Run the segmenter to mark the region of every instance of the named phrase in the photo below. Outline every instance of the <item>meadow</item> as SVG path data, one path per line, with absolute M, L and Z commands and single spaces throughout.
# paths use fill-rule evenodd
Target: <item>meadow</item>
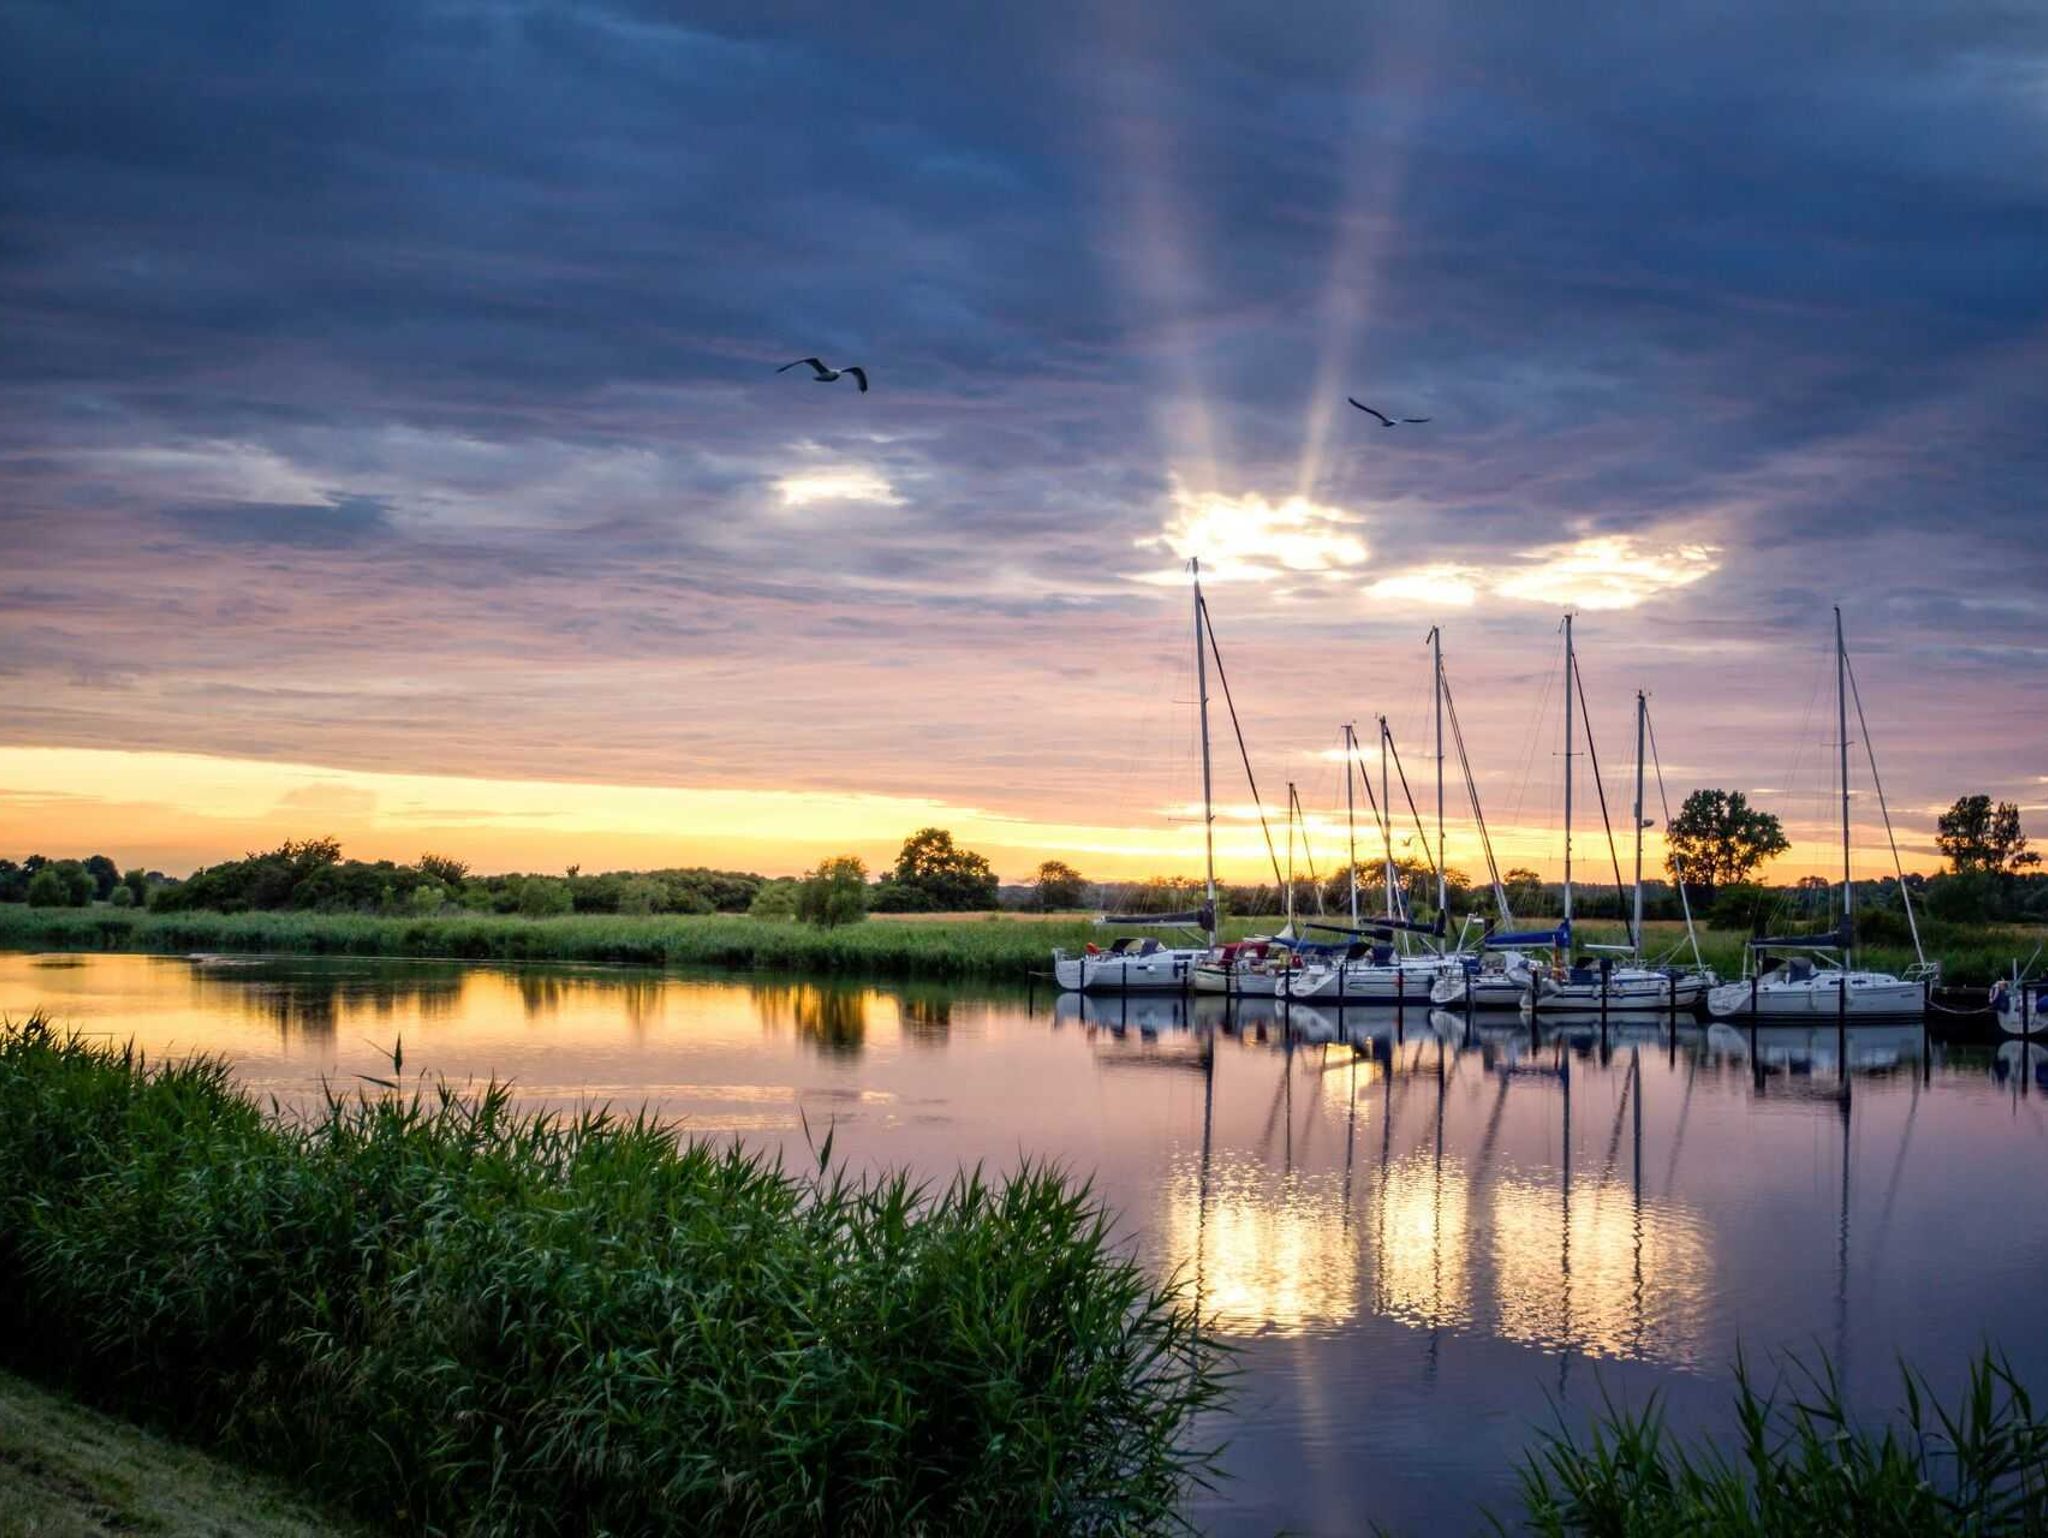
M 422 917 L 300 911 L 156 913 L 104 907 L 72 909 L 0 905 L 0 949 L 94 949 L 155 952 L 256 952 L 697 967 L 891 979 L 1024 981 L 1049 969 L 1051 948 L 1106 944 L 1112 936 L 1150 933 L 1184 944 L 1185 932 L 1099 927 L 1085 914 L 891 915 L 833 929 L 742 916 L 580 915 L 541 918 L 469 913 Z M 1929 920 L 1922 925 L 1929 953 L 1942 959 L 1946 983 L 1984 986 L 2033 953 L 2044 935 L 2040 929 L 1946 924 Z M 1702 928 L 1699 941 L 1705 961 L 1726 978 L 1740 975 L 1744 933 Z M 1652 922 L 1645 928 L 1651 955 L 1690 961 L 1681 924 Z M 1858 949 L 1859 964 L 1899 971 L 1914 959 L 1910 946 L 1875 942 Z M 1625 933 L 1616 923 L 1593 921 L 1577 927 L 1582 943 L 1617 943 Z M 1228 919 L 1225 937 L 1271 932 L 1276 918 Z
M 503 1092 L 400 1086 L 400 1069 L 304 1120 L 268 1117 L 214 1060 L 155 1063 L 30 1022 L 0 1026 L 0 1309 L 38 1326 L 0 1342 L 9 1366 L 273 1472 L 385 1529 L 472 1533 L 707 1531 L 760 1533 L 1141 1532 L 1170 1527 L 1188 1489 L 1212 1467 L 1191 1423 L 1220 1400 L 1227 1373 L 1179 1286 L 1155 1284 L 1134 1264 L 1089 1190 L 1046 1168 L 1025 1168 L 998 1182 L 967 1171 L 939 1190 L 836 1172 L 827 1138 L 813 1165 L 794 1172 L 728 1142 L 698 1145 L 643 1117 L 516 1115 Z

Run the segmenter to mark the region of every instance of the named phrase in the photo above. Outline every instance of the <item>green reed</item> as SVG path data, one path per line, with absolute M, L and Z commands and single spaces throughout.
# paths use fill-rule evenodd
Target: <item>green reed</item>
M 1852 1420 L 1831 1367 L 1789 1362 L 1788 1380 L 1766 1390 L 1738 1361 L 1733 1451 L 1710 1441 L 1686 1446 L 1672 1436 L 1655 1401 L 1639 1412 L 1608 1404 L 1601 1419 L 1582 1435 L 1563 1425 L 1542 1440 L 1520 1469 L 1525 1520 L 1515 1529 L 1559 1538 L 1572 1533 L 1604 1538 L 1692 1535 L 1696 1538 L 1798 1538 L 1816 1534 L 1860 1538 L 1969 1538 L 2048 1533 L 2048 1429 L 2008 1365 L 1987 1353 L 1973 1361 L 1958 1400 L 1944 1406 L 1917 1372 L 1901 1368 L 1903 1405 L 1893 1421 L 1872 1429 Z
M 933 1191 L 900 1176 L 851 1179 L 831 1165 L 829 1135 L 816 1167 L 796 1174 L 736 1146 L 688 1143 L 646 1116 L 520 1114 L 499 1085 L 471 1093 L 378 1080 L 298 1119 L 261 1111 L 211 1058 L 155 1064 L 32 1021 L 0 1027 L 0 1306 L 22 1323 L 0 1349 L 17 1366 L 290 1475 L 369 1520 L 405 1530 L 473 1533 L 1146 1531 L 1175 1526 L 1187 1491 L 1213 1477 L 1215 1452 L 1194 1442 L 1194 1417 L 1218 1404 L 1227 1375 L 1182 1289 L 1154 1284 L 1125 1252 L 1090 1190 L 1041 1165 L 997 1181 L 970 1172 Z

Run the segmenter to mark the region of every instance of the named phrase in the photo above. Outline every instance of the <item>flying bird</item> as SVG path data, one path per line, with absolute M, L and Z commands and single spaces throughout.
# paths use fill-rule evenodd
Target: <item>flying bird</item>
M 1383 413 L 1352 398 L 1347 397 L 1348 402 L 1356 408 L 1373 416 L 1380 421 L 1383 426 L 1390 427 L 1397 425 L 1397 420 L 1389 417 Z M 1398 418 L 1398 424 L 1410 425 L 1428 422 L 1430 418 Z
M 826 383 L 834 382 L 844 375 L 849 375 L 855 378 L 860 393 L 866 393 L 869 388 L 867 375 L 863 367 L 851 366 L 841 369 L 830 368 L 818 357 L 806 357 L 783 366 L 775 372 L 782 373 L 799 366 L 807 365 L 814 371 L 815 382 Z

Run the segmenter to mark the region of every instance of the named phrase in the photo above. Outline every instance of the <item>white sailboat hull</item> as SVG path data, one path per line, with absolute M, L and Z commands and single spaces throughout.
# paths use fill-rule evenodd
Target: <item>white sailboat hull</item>
M 1599 1011 L 1604 1006 L 1611 1011 L 1670 1011 L 1674 1006 L 1681 1011 L 1695 1010 L 1709 989 L 1709 979 L 1695 974 L 1682 974 L 1675 978 L 1661 971 L 1633 967 L 1613 969 L 1604 986 L 1598 977 L 1582 982 L 1538 977 L 1537 1011 Z
M 1285 973 L 1254 968 L 1235 968 L 1204 964 L 1196 966 L 1192 975 L 1192 985 L 1196 991 L 1211 995 L 1245 998 L 1273 998 L 1285 996 Z
M 1180 948 L 1164 949 L 1142 956 L 1054 954 L 1054 977 L 1062 990 L 1103 993 L 1184 991 L 1190 987 L 1196 966 L 1207 954 L 1205 949 Z
M 2001 980 L 1994 986 L 1990 1000 L 1990 1007 L 2002 1030 L 2009 1035 L 2048 1035 L 2048 980 L 2024 980 L 2016 985 L 2009 980 Z
M 1287 979 L 1285 997 L 1319 1003 L 1429 1003 L 1433 986 L 1446 974 L 1446 962 L 1431 956 L 1382 965 L 1365 962 L 1342 962 L 1326 967 L 1304 969 Z
M 1847 973 L 1847 997 L 1844 1003 L 1841 971 L 1826 971 L 1804 979 L 1766 977 L 1759 981 L 1732 982 L 1708 990 L 1708 1011 L 1717 1019 L 1754 1019 L 1760 1023 L 1784 1022 L 1801 1023 L 1844 1017 L 1854 1020 L 1920 1018 L 1926 1010 L 1923 984 L 1883 973 L 1857 972 Z

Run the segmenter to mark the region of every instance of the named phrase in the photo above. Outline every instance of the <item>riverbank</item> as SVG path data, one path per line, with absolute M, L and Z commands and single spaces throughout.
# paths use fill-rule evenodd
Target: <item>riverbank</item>
M 285 1490 L 223 1462 L 87 1408 L 6 1374 L 0 1374 L 0 1538 L 98 1538 L 145 1532 L 165 1538 L 349 1538 L 360 1531 L 316 1511 Z
M 463 915 L 422 918 L 300 912 L 158 914 L 111 909 L 44 909 L 0 905 L 0 949 L 89 949 L 179 953 L 204 951 L 358 955 L 518 962 L 539 961 L 705 967 L 878 978 L 1022 981 L 1049 967 L 1052 946 L 1081 947 L 1103 932 L 1084 918 L 1036 920 L 999 916 L 936 920 L 879 918 L 835 929 L 739 916 L 569 916 Z
M 1086 915 L 880 916 L 835 929 L 739 916 L 460 915 L 409 917 L 291 911 L 224 914 L 201 911 L 164 914 L 104 907 L 66 909 L 0 905 L 0 949 L 77 949 L 172 953 L 207 951 L 701 967 L 872 978 L 1024 982 L 1048 971 L 1054 946 L 1077 950 L 1109 934 Z M 1929 954 L 1942 960 L 1946 983 L 1982 987 L 2040 944 L 2041 931 L 1925 923 Z M 1741 974 L 1744 934 L 1702 929 L 1699 942 L 1704 960 L 1726 978 Z M 1692 959 L 1679 923 L 1646 924 L 1646 949 L 1684 964 Z M 1897 972 L 1914 960 L 1911 950 L 1886 944 L 1859 948 L 1858 963 Z M 1595 921 L 1578 925 L 1581 943 L 1614 944 L 1626 938 L 1620 925 Z M 1271 931 L 1275 918 L 1229 919 L 1226 938 Z M 1184 943 L 1185 931 L 1158 930 L 1159 937 Z M 1148 932 L 1120 927 L 1117 936 Z
M 0 1341 L 8 1365 L 282 1475 L 374 1524 L 411 1531 L 846 1531 L 1161 1530 L 1211 1464 L 1192 1424 L 1221 1397 L 1221 1364 L 1182 1290 L 1149 1281 L 1088 1189 L 1040 1167 L 992 1183 L 969 1172 L 930 1192 L 900 1177 L 850 1180 L 831 1167 L 829 1134 L 816 1167 L 793 1173 L 730 1142 L 682 1143 L 671 1126 L 595 1113 L 570 1119 L 515 1114 L 506 1091 L 402 1090 L 397 1054 L 376 1097 L 334 1102 L 310 1121 L 268 1118 L 213 1060 L 151 1063 L 32 1022 L 0 1028 L 0 1317 L 37 1323 Z

